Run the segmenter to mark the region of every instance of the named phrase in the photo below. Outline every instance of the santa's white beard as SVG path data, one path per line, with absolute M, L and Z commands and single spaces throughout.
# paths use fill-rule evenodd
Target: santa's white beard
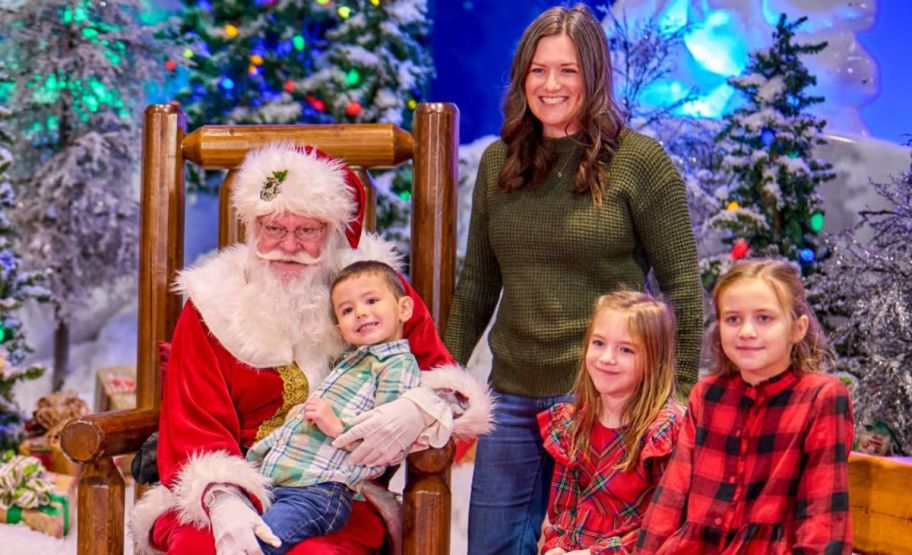
M 270 266 L 270 262 L 259 257 L 254 249 L 250 249 L 247 267 L 247 285 L 256 288 L 275 310 L 272 315 L 282 329 L 289 330 L 296 346 L 295 358 L 300 362 L 305 361 L 315 362 L 314 357 L 322 358 L 320 374 L 325 374 L 333 357 L 339 354 L 344 347 L 332 317 L 329 285 L 333 274 L 326 263 L 304 266 L 292 274 L 280 273 Z

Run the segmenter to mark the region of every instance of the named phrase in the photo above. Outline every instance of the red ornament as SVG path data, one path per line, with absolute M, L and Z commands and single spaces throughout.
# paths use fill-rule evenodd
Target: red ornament
M 295 86 L 293 81 L 291 80 L 286 80 L 283 85 L 284 90 L 290 93 L 294 91 Z
M 746 257 L 748 254 L 750 249 L 748 243 L 743 239 L 738 239 L 734 244 L 731 253 L 731 259 L 736 260 Z
M 165 66 L 167 70 L 171 71 L 175 71 L 177 67 L 177 66 L 176 62 L 170 59 L 169 59 L 165 62 Z
M 307 95 L 306 99 L 311 106 L 317 111 L 321 113 L 325 111 L 325 103 L 321 100 L 311 95 Z
M 359 102 L 355 101 L 350 101 L 346 108 L 346 114 L 352 117 L 356 116 L 362 111 L 362 106 Z

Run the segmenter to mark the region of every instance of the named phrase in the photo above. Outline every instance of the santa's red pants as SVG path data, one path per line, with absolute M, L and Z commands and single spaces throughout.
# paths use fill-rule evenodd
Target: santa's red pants
M 289 551 L 287 555 L 301 555 L 305 554 L 322 555 L 369 555 L 382 547 L 385 532 L 383 521 L 370 507 L 366 502 L 354 502 L 349 520 L 341 530 L 329 536 L 312 538 L 300 543 Z M 174 511 L 169 511 L 158 518 L 151 533 L 152 546 L 169 554 L 215 555 L 214 539 L 209 529 L 201 529 L 191 525 L 180 525 Z

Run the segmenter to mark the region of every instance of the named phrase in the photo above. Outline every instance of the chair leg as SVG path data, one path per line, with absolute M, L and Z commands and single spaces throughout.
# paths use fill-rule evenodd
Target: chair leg
M 406 472 L 406 484 L 403 496 L 403 555 L 445 555 L 449 554 L 451 509 L 450 468 L 456 451 L 452 440 L 448 445 L 440 449 L 431 449 L 413 454 L 408 457 Z
M 78 524 L 77 551 L 78 555 L 122 555 L 124 542 L 124 517 L 125 485 L 122 475 L 110 456 L 104 456 L 97 461 L 85 465 L 78 486 Z

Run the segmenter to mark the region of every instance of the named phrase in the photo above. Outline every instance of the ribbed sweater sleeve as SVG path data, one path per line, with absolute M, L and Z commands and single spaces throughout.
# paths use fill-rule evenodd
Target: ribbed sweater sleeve
M 697 381 L 702 335 L 703 315 L 702 286 L 698 270 L 697 250 L 687 203 L 684 183 L 672 162 L 657 142 L 649 141 L 639 156 L 629 159 L 636 167 L 632 170 L 639 178 L 638 187 L 631 206 L 634 227 L 643 249 L 654 270 L 661 291 L 673 308 L 677 322 L 678 384 L 686 391 Z
M 500 269 L 488 239 L 488 223 L 487 196 L 490 188 L 495 186 L 502 160 L 498 163 L 491 160 L 497 154 L 492 144 L 485 151 L 480 162 L 473 194 L 472 207 L 465 260 L 459 278 L 444 337 L 444 343 L 457 362 L 465 366 L 474 349 L 490 320 L 498 301 L 502 284 Z

